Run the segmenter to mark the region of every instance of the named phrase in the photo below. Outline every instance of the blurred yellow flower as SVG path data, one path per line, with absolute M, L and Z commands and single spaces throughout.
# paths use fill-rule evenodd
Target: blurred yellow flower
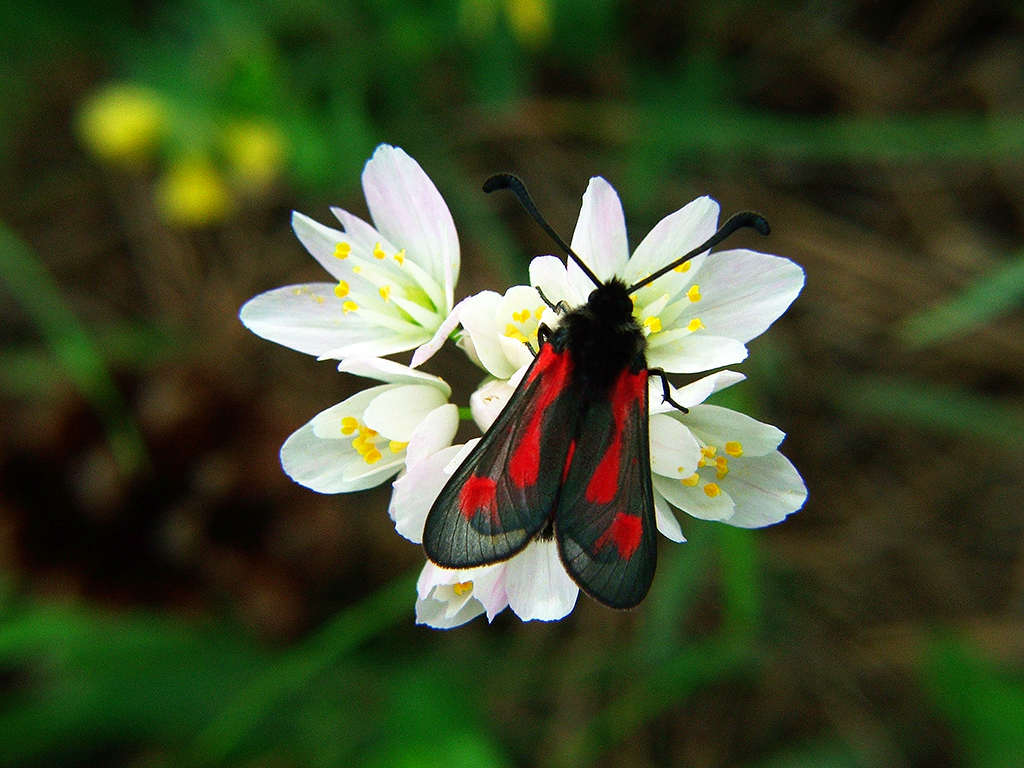
M 286 141 L 281 131 L 271 124 L 254 120 L 235 123 L 224 131 L 223 145 L 232 174 L 239 187 L 247 191 L 258 191 L 267 187 L 280 175 L 286 155 Z
M 524 45 L 536 45 L 546 41 L 550 33 L 550 10 L 547 0 L 506 0 L 506 11 L 514 35 Z
M 199 227 L 218 223 L 227 218 L 233 206 L 231 193 L 221 173 L 205 158 L 189 158 L 174 163 L 157 183 L 156 200 L 159 213 L 166 222 L 185 227 Z
M 95 156 L 105 161 L 129 165 L 137 165 L 147 160 L 157 147 L 167 127 L 168 107 L 158 94 L 146 88 L 128 83 L 118 83 L 106 86 L 92 93 L 82 105 L 77 117 L 77 127 L 81 140 Z

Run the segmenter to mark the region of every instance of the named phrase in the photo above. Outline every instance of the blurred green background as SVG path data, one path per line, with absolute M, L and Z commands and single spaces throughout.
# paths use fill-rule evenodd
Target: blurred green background
M 1018 766 L 1024 764 L 1024 316 L 1024 13 L 1020 4 L 962 0 L 787 2 L 629 0 L 195 0 L 69 4 L 5 1 L 2 10 L 0 124 L 0 766 L 613 766 Z M 276 451 L 291 431 L 362 385 L 311 359 L 248 335 L 236 318 L 239 305 L 260 291 L 321 276 L 289 229 L 292 208 L 328 222 L 330 204 L 365 215 L 358 173 L 378 142 L 401 145 L 424 166 L 452 208 L 464 254 L 459 296 L 524 280 L 528 256 L 554 249 L 512 201 L 482 195 L 480 182 L 498 170 L 519 173 L 556 229 L 570 234 L 589 175 L 604 175 L 621 191 L 634 244 L 662 217 L 699 194 L 712 194 L 727 212 L 756 208 L 774 225 L 770 241 L 736 240 L 798 260 L 808 272 L 806 291 L 738 368 L 751 376 L 727 401 L 789 433 L 784 448 L 811 490 L 807 508 L 777 527 L 755 532 L 684 520 L 687 545 L 664 544 L 652 594 L 636 612 L 614 613 L 584 598 L 564 622 L 523 624 L 508 613 L 445 633 L 414 626 L 412 608 L 421 551 L 396 535 L 386 513 L 388 488 L 346 497 L 320 497 L 285 478 Z M 478 376 L 451 350 L 432 363 L 465 399 Z

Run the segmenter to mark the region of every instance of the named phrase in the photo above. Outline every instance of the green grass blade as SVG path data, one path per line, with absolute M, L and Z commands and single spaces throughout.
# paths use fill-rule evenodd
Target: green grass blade
M 128 475 L 150 465 L 149 455 L 141 434 L 104 361 L 88 332 L 68 307 L 58 287 L 42 263 L 6 224 L 0 223 L 0 281 L 6 284 L 38 328 L 48 349 L 67 375 L 98 414 L 104 426 L 107 440 L 115 460 Z
M 1019 307 L 1024 301 L 1024 252 L 1020 252 L 977 280 L 959 295 L 931 309 L 907 319 L 899 329 L 900 338 L 911 348 L 921 348 L 937 344 L 956 336 L 978 328 Z

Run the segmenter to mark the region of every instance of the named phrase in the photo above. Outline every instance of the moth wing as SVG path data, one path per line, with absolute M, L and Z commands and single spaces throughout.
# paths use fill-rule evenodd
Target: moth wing
M 533 364 L 501 413 L 479 443 L 440 492 L 426 519 L 423 542 L 427 557 L 442 568 L 467 568 L 505 560 L 522 550 L 542 530 L 554 510 L 579 405 L 571 387 L 573 362 L 567 351 L 556 352 L 550 344 L 543 344 Z
M 626 368 L 611 388 L 609 397 L 591 399 L 578 427 L 579 443 L 570 447 L 563 486 L 555 516 L 554 528 L 563 564 L 570 575 L 583 590 L 599 601 L 613 608 L 631 608 L 638 604 L 648 592 L 655 573 L 657 537 L 650 464 L 647 371 L 633 372 Z

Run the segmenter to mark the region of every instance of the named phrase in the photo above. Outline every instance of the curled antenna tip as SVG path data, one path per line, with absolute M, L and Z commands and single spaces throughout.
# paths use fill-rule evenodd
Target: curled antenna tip
M 510 173 L 500 173 L 490 177 L 483 183 L 483 191 L 486 193 L 491 193 L 498 190 L 511 188 L 516 185 L 523 186 L 521 181 L 517 177 Z

